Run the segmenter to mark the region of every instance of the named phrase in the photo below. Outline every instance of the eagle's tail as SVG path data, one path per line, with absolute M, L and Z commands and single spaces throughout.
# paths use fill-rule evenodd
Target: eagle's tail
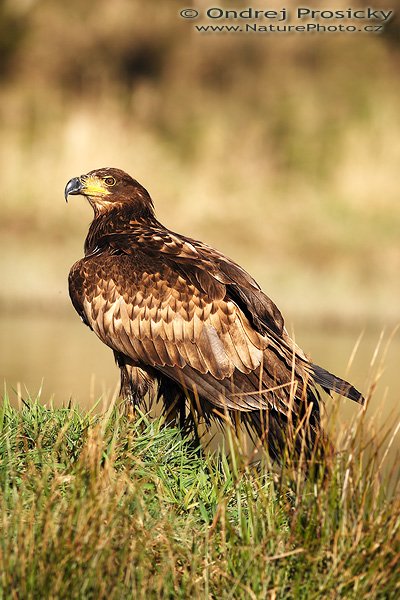
M 338 393 L 343 396 L 348 398 L 363 405 L 365 403 L 365 399 L 361 393 L 356 388 L 346 381 L 334 375 L 320 366 L 311 363 L 311 368 L 314 376 L 314 380 L 317 384 L 321 385 L 324 390 L 328 392 L 333 391 Z

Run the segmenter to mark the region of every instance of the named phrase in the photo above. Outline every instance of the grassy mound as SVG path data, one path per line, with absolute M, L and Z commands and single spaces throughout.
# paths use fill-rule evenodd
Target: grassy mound
M 11 408 L 6 398 L 0 413 L 0 475 L 1 481 L 0 598 L 276 598 L 394 598 L 399 596 L 399 542 L 400 508 L 396 491 L 388 498 L 380 482 L 377 455 L 369 449 L 369 460 L 350 451 L 337 458 L 329 474 L 319 481 L 285 476 L 275 477 L 262 465 L 250 467 L 233 441 L 229 460 L 224 453 L 205 457 L 175 430 L 142 416 L 132 423 L 113 410 L 99 417 L 73 408 L 52 409 L 33 402 L 19 411 Z

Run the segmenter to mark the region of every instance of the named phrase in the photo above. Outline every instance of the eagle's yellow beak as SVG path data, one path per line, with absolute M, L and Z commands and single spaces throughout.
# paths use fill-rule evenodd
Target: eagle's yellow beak
M 90 175 L 89 176 L 84 175 L 71 179 L 67 184 L 64 191 L 64 195 L 67 202 L 69 195 L 79 195 L 79 194 L 91 197 L 95 197 L 108 195 L 111 193 L 100 178 Z

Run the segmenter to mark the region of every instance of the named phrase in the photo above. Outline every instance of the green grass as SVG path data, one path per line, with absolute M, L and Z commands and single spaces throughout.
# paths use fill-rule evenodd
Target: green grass
M 32 401 L 20 410 L 12 409 L 6 397 L 0 413 L 0 477 L 1 481 L 0 598 L 279 598 L 394 598 L 399 596 L 399 540 L 400 508 L 396 491 L 388 498 L 377 468 L 378 455 L 368 448 L 368 459 L 355 453 L 355 434 L 349 442 L 348 450 L 335 459 L 328 474 L 316 482 L 303 477 L 273 476 L 264 465 L 250 466 L 230 435 L 231 457 L 228 461 L 224 452 L 204 458 L 178 430 L 163 427 L 162 421 L 141 416 L 133 423 L 113 409 L 101 417 L 72 408 L 53 409 Z

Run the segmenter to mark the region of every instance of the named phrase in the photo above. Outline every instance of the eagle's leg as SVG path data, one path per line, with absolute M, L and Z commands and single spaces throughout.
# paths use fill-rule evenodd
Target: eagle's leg
M 184 429 L 186 418 L 186 400 L 185 395 L 182 389 L 168 378 L 164 377 L 159 377 L 158 399 L 161 399 L 163 403 L 163 408 L 166 424 Z
M 167 377 L 160 377 L 159 382 L 158 398 L 162 399 L 166 424 L 168 426 L 179 427 L 182 432 L 185 436 L 194 435 L 193 447 L 197 452 L 201 447 L 201 442 L 198 427 L 198 419 L 200 415 L 191 395 L 185 390 Z
M 152 391 L 154 380 L 152 376 L 143 369 L 131 364 L 130 359 L 118 352 L 114 352 L 116 362 L 120 369 L 120 397 L 124 404 L 125 415 L 133 419 L 135 415 L 135 408 L 139 405 L 143 403 L 147 394 Z

